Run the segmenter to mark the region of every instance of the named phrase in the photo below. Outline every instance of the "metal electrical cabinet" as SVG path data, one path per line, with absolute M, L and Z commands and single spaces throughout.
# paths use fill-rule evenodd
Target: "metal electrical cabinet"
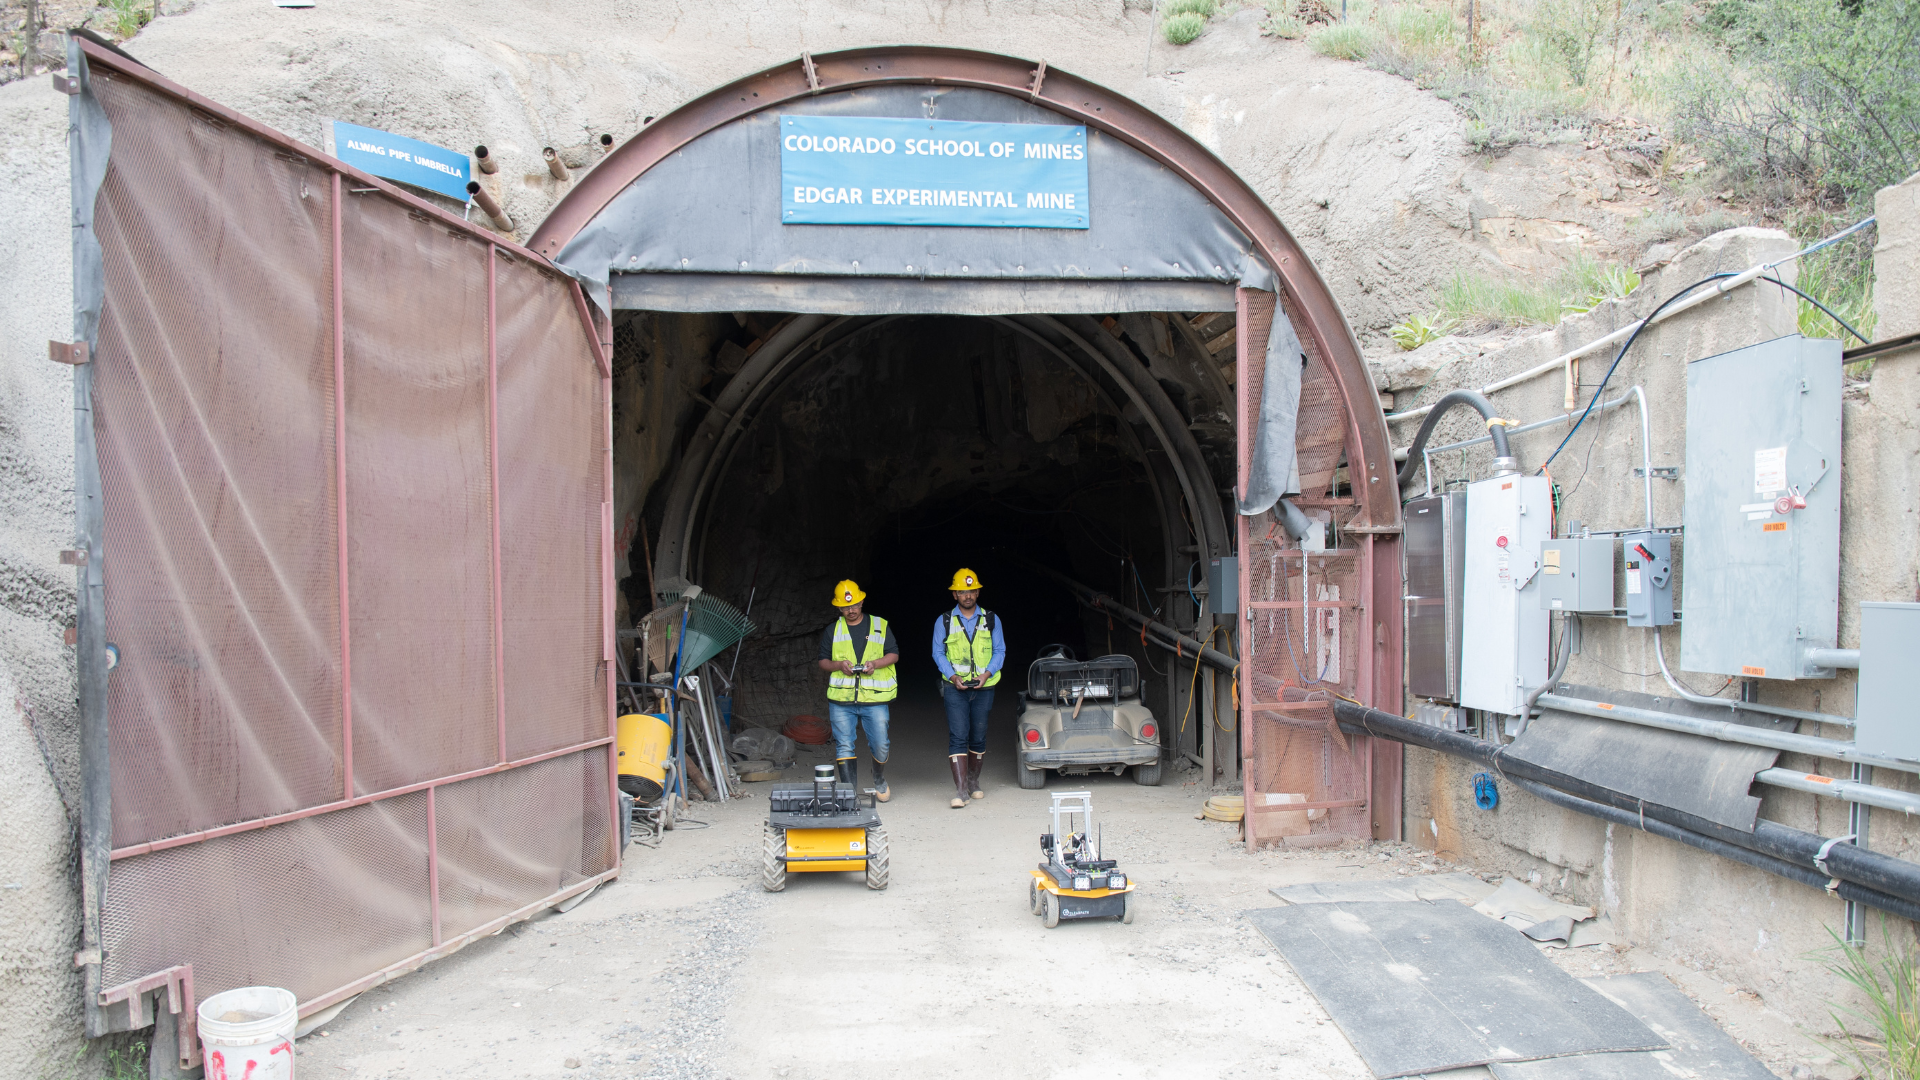
M 1547 609 L 1567 612 L 1612 614 L 1614 542 L 1611 537 L 1569 538 L 1543 540 L 1540 548 L 1540 603 Z
M 1458 697 L 1462 616 L 1460 587 L 1464 557 L 1465 495 L 1446 494 L 1410 501 L 1405 510 L 1406 605 L 1409 690 L 1414 696 L 1452 701 Z
M 1551 536 L 1551 483 L 1546 477 L 1510 474 L 1472 483 L 1467 489 L 1462 591 L 1462 643 L 1459 704 L 1509 716 L 1523 710 L 1525 693 L 1545 682 L 1549 672 L 1547 658 L 1548 612 L 1541 603 L 1538 576 L 1541 544 Z
M 1691 362 L 1687 371 L 1686 486 L 1682 560 L 1684 621 L 1680 664 L 1685 670 L 1737 677 L 1784 679 L 1833 676 L 1833 670 L 1812 664 L 1806 650 L 1833 647 L 1837 634 L 1842 435 L 1840 342 L 1794 336 Z
M 1858 750 L 1914 761 L 1920 760 L 1920 718 L 1913 705 L 1913 665 L 1920 656 L 1920 602 L 1865 602 L 1860 605 L 1860 660 L 1856 713 L 1855 740 Z

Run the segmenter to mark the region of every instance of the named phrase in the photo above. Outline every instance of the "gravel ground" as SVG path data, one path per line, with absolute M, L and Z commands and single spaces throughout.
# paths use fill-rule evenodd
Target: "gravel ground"
M 1191 773 L 1171 773 L 1159 789 L 1108 776 L 1073 782 L 1093 792 L 1108 851 L 1141 883 L 1136 922 L 1067 923 L 1049 932 L 1026 909 L 1026 870 L 1035 864 L 1047 793 L 1016 789 L 1005 758 L 989 759 L 988 798 L 957 812 L 947 807 L 942 749 L 911 705 L 895 712 L 894 799 L 881 807 L 894 847 L 891 888 L 873 893 L 858 874 L 790 875 L 786 892 L 768 895 L 757 884 L 765 785 L 728 804 L 694 804 L 707 826 L 669 832 L 658 849 L 629 848 L 626 874 L 568 913 L 549 913 L 364 996 L 298 1048 L 302 1078 L 567 1077 L 582 1080 L 727 1080 L 974 1076 L 984 1067 L 1067 1078 L 1097 1058 L 1103 1078 L 1273 1077 L 1365 1080 L 1369 1073 L 1317 1002 L 1240 913 L 1277 904 L 1268 888 L 1310 881 L 1382 879 L 1460 869 L 1407 844 L 1371 843 L 1324 850 L 1246 852 L 1233 826 L 1194 819 L 1206 795 Z M 1723 988 L 1712 975 L 1627 949 L 1608 946 L 1548 953 L 1575 976 L 1660 968 L 1780 1074 L 1840 1075 L 1757 996 Z M 1447 1080 L 1488 1078 L 1476 1068 L 1447 1075 Z M 804 775 L 814 759 L 803 756 L 789 775 Z

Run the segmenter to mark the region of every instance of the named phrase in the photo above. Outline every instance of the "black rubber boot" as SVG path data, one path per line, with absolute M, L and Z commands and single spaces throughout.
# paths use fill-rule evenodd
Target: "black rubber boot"
M 885 802 L 890 799 L 890 791 L 884 776 L 884 769 L 886 762 L 875 760 L 871 762 L 873 775 L 875 796 L 878 801 Z
M 852 785 L 857 788 L 857 779 L 858 773 L 857 758 L 850 758 L 836 760 L 836 779 L 838 783 Z
M 968 756 L 969 760 L 967 776 L 968 780 L 968 789 L 973 799 L 982 799 L 986 796 L 980 780 L 985 756 L 984 752 L 970 752 Z
M 951 808 L 957 809 L 970 805 L 970 791 L 967 785 L 968 758 L 966 754 L 950 755 L 949 761 L 956 792 L 950 803 Z

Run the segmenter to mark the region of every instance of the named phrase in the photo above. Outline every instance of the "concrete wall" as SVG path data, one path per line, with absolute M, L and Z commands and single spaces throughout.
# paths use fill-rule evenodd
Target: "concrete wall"
M 1826 1002 L 1845 993 L 1807 954 L 1831 945 L 1826 929 L 1843 926 L 1843 904 L 1821 892 L 1676 844 L 1548 805 L 1508 785 L 1495 812 L 1480 811 L 1472 799 L 1472 777 L 1480 766 L 1413 748 L 1406 763 L 1406 835 L 1451 859 L 1512 874 L 1608 912 L 1627 939 L 1748 988 L 1813 1031 L 1830 1027 Z M 1876 363 L 1869 381 L 1849 380 L 1844 406 L 1841 647 L 1857 647 L 1859 601 L 1916 599 L 1916 467 L 1920 467 L 1920 376 L 1911 353 Z M 1650 403 L 1652 464 L 1682 466 L 1681 481 L 1654 481 L 1654 523 L 1680 525 L 1684 495 L 1686 362 L 1795 332 L 1795 300 L 1781 289 L 1761 282 L 1678 316 L 1644 334 L 1610 381 L 1608 397 L 1638 383 Z M 1424 390 L 1399 394 L 1401 408 L 1527 369 L 1632 321 L 1686 285 L 1717 271 L 1736 271 L 1790 254 L 1796 245 L 1779 232 L 1737 228 L 1685 250 L 1628 298 L 1566 321 L 1547 332 L 1484 354 L 1458 343 L 1427 346 L 1447 360 Z M 1627 406 L 1588 420 L 1550 470 L 1564 495 L 1560 521 L 1578 518 L 1594 529 L 1632 528 L 1642 521 L 1639 417 Z M 1912 330 L 1920 315 L 1920 181 L 1881 193 L 1879 284 L 1882 338 Z M 1651 631 L 1591 616 L 1564 679 L 1599 687 L 1664 694 Z M 1833 837 L 1849 832 L 1844 803 L 1761 787 L 1763 818 Z M 1761 702 L 1851 715 L 1855 679 L 1845 671 L 1833 680 L 1761 681 Z M 1561 414 L 1566 383 L 1554 373 L 1492 395 L 1498 413 L 1524 423 Z M 1883 810 L 1872 821 L 1873 848 L 1905 859 L 1920 856 L 1920 830 Z M 1556 424 L 1512 440 L 1523 471 L 1535 469 L 1567 433 Z M 1491 452 L 1485 445 L 1434 460 L 1436 479 L 1487 475 Z M 1436 431 L 1435 446 L 1485 431 L 1471 410 L 1459 410 Z M 1611 349 L 1584 360 L 1579 371 L 1583 403 L 1613 357 Z M 1781 767 L 1831 773 L 1839 764 L 1783 754 Z M 1698 692 L 1713 692 L 1722 679 L 1676 672 Z M 1668 662 L 1678 669 L 1680 626 L 1665 634 Z M 1913 778 L 1879 769 L 1876 781 L 1910 790 Z M 1912 941 L 1912 926 L 1896 920 L 1887 925 L 1896 939 Z M 1685 552 L 1680 553 L 1677 597 L 1685 610 Z M 1401 423 L 1396 433 L 1401 443 L 1412 437 L 1414 424 Z M 1849 730 L 1835 726 L 1820 733 L 1846 739 Z M 1875 913 L 1870 941 L 1881 938 Z
M 46 341 L 72 338 L 66 149 L 67 98 L 49 91 L 45 78 L 0 86 L 0 130 L 8 134 L 0 165 L 0 187 L 11 210 L 0 236 L 0 822 L 0 988 L 0 1062 L 17 1076 L 62 1075 L 82 1052 L 80 982 L 71 965 L 79 934 L 73 829 L 60 793 L 77 794 L 76 696 L 72 651 L 63 645 L 64 629 L 73 624 L 75 572 L 59 564 L 58 552 L 73 545 L 73 395 L 71 369 L 47 361 Z

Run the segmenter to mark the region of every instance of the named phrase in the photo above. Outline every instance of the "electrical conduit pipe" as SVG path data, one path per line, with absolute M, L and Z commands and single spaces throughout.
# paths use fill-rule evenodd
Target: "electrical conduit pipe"
M 1659 804 L 1651 803 L 1504 755 L 1501 748 L 1479 739 L 1422 725 L 1403 717 L 1341 700 L 1334 703 L 1335 717 L 1349 733 L 1386 738 L 1448 754 L 1491 767 L 1506 778 L 1524 780 L 1558 790 L 1576 799 L 1629 814 L 1636 829 L 1642 819 L 1674 827 L 1678 832 L 1672 838 L 1704 850 L 1715 850 L 1703 841 L 1713 841 L 1769 857 L 1796 871 L 1793 880 L 1807 880 L 1799 875 L 1819 872 L 1823 889 L 1833 882 L 1839 896 L 1908 917 L 1906 911 L 1920 912 L 1920 865 L 1761 819 L 1750 834 Z M 1772 866 L 1748 862 L 1771 872 Z

